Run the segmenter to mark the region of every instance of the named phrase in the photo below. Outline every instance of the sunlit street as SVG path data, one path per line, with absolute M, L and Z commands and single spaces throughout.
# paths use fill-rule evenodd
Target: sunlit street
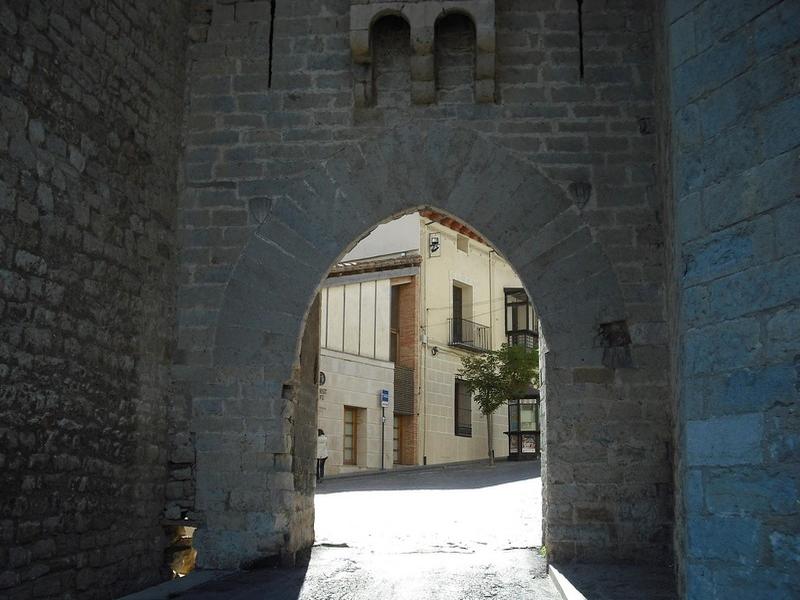
M 439 551 L 444 552 L 459 551 L 469 553 L 541 546 L 541 482 L 538 464 L 506 462 L 497 462 L 495 467 L 475 466 L 338 479 L 325 481 L 318 487 L 316 499 L 316 544 L 334 544 L 347 543 L 351 548 L 372 552 L 391 551 L 398 554 Z
M 538 463 L 498 463 L 495 467 L 475 466 L 342 478 L 323 481 L 316 494 L 316 542 L 308 568 L 255 571 L 199 588 L 181 597 L 204 599 L 210 598 L 304 600 L 420 600 L 424 599 L 469 600 L 478 598 L 551 600 L 558 597 L 546 575 L 545 561 L 541 556 L 541 486 Z

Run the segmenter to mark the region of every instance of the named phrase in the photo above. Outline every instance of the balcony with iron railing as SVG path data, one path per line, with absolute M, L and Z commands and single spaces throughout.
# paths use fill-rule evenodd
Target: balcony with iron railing
M 489 327 L 466 319 L 452 319 L 448 319 L 450 335 L 449 342 L 450 346 L 462 348 L 473 351 L 483 352 L 491 350 L 492 347 Z

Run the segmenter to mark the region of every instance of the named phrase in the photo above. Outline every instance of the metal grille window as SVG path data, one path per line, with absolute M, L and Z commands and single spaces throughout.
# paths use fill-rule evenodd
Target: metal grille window
M 394 413 L 402 415 L 414 415 L 414 398 L 415 384 L 414 369 L 399 366 L 395 366 L 394 377 Z
M 471 437 L 472 433 L 472 424 L 471 420 L 472 402 L 470 390 L 466 382 L 459 379 L 455 379 L 455 436 Z

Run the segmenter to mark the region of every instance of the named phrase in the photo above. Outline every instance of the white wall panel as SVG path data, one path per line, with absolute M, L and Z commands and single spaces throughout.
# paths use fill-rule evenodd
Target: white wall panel
M 361 315 L 360 338 L 360 355 L 366 357 L 371 358 L 375 358 L 375 299 L 376 281 L 370 281 L 361 284 Z
M 390 316 L 391 288 L 389 280 L 382 280 L 377 282 L 376 288 L 375 319 L 375 346 L 376 350 L 375 359 L 380 360 L 389 361 L 390 327 Z
M 327 348 L 339 351 L 343 351 L 343 340 L 344 294 L 344 288 L 340 286 L 328 288 L 328 304 Z
M 344 292 L 344 352 L 352 354 L 359 354 L 359 338 L 361 302 L 360 301 L 360 294 L 361 284 L 357 284 L 345 285 Z

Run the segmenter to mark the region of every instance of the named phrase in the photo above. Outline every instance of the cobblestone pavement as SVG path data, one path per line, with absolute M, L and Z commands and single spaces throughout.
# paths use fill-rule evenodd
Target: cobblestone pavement
M 555 600 L 559 597 L 546 575 L 546 564 L 537 551 L 541 541 L 541 485 L 536 464 L 502 462 L 491 468 L 487 466 L 456 467 L 440 470 L 413 471 L 337 479 L 321 483 L 316 498 L 316 542 L 308 568 L 253 571 L 202 586 L 179 597 L 200 600 L 232 599 L 309 600 L 467 600 L 488 598 L 502 600 Z

